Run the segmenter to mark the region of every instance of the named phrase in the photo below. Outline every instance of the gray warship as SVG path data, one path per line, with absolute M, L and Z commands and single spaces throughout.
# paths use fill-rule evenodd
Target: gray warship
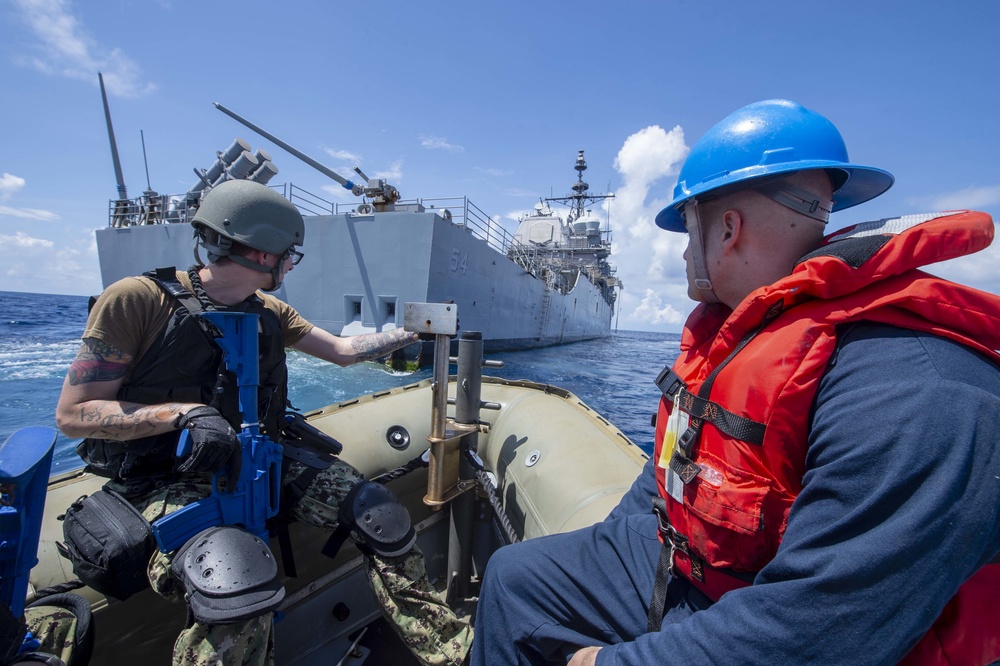
M 608 259 L 611 251 L 610 221 L 604 224 L 588 208 L 614 194 L 591 194 L 582 174 L 588 168 L 581 149 L 576 160 L 577 179 L 569 195 L 540 199 L 512 235 L 465 197 L 403 200 L 397 189 L 383 179 L 369 178 L 356 166 L 359 183 L 345 178 L 218 103 L 218 109 L 339 183 L 361 200 L 349 205 L 330 202 L 291 184 L 269 185 L 278 171 L 269 154 L 238 137 L 207 169 L 195 169 L 196 183 L 183 195 L 162 195 L 148 187 L 141 197 L 129 198 L 123 181 L 106 95 L 105 111 L 119 194 L 109 204 L 108 226 L 95 231 L 103 286 L 156 267 L 191 265 L 193 244 L 189 222 L 204 195 L 213 186 L 230 179 L 249 179 L 272 186 L 296 205 L 305 217 L 308 259 L 288 275 L 278 295 L 311 322 L 338 336 L 389 330 L 401 325 L 402 306 L 407 302 L 454 302 L 462 309 L 462 329 L 482 331 L 486 352 L 544 347 L 610 335 L 620 283 Z M 426 363 L 429 350 L 413 344 L 407 360 Z M 552 204 L 568 207 L 561 216 Z

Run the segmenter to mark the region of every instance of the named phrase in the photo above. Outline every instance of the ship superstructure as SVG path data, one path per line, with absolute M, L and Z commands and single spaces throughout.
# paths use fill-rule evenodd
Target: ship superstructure
M 585 207 L 612 195 L 590 195 L 581 175 L 587 167 L 580 150 L 576 166 L 579 175 L 570 196 L 544 200 L 522 219 L 514 236 L 464 197 L 406 200 L 384 180 L 368 178 L 357 168 L 362 184 L 345 179 L 219 104 L 218 108 L 335 180 L 363 200 L 350 206 L 332 203 L 291 184 L 275 187 L 303 212 L 306 228 L 305 260 L 287 275 L 279 295 L 309 321 L 339 336 L 386 330 L 402 325 L 403 303 L 455 301 L 462 311 L 461 329 L 482 331 L 486 350 L 525 349 L 609 336 L 619 285 L 609 262 L 610 234 Z M 205 191 L 230 178 L 246 178 L 267 184 L 277 172 L 269 154 L 238 138 L 206 169 L 195 169 L 196 183 L 182 195 L 161 195 L 149 188 L 141 198 L 127 199 L 123 184 L 109 206 L 109 224 L 95 232 L 104 287 L 119 279 L 162 266 L 187 267 L 193 262 L 191 220 Z M 551 210 L 550 202 L 570 205 L 565 221 Z
M 590 206 L 614 197 L 613 194 L 589 194 L 589 184 L 583 180 L 583 173 L 587 168 L 583 150 L 579 150 L 575 166 L 578 173 L 577 181 L 572 185 L 572 193 L 564 197 L 551 197 L 540 200 L 531 211 L 520 218 L 514 241 L 508 250 L 508 256 L 534 275 L 546 281 L 549 289 L 565 294 L 573 292 L 582 276 L 602 290 L 605 299 L 613 306 L 621 284 L 615 275 L 616 269 L 608 261 L 611 251 L 611 232 L 609 223 L 603 231 L 600 218 L 592 213 Z M 565 220 L 550 207 L 550 201 L 570 207 Z

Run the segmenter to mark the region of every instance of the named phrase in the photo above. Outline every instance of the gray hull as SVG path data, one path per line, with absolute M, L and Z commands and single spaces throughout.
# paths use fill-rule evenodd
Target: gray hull
M 403 303 L 455 301 L 459 306 L 461 330 L 481 330 L 487 351 L 534 348 L 602 337 L 610 333 L 614 304 L 582 271 L 576 274 L 574 287 L 564 293 L 531 274 L 468 227 L 429 210 L 384 212 L 369 215 L 347 214 L 306 216 L 305 260 L 288 275 L 279 296 L 296 308 L 306 319 L 332 333 L 348 335 L 402 327 Z M 159 224 L 98 229 L 96 235 L 104 287 L 119 279 L 161 266 L 187 267 L 193 262 L 191 228 L 185 224 Z

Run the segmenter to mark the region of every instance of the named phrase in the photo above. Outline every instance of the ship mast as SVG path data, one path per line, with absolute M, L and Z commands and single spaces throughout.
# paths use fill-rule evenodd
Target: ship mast
M 582 178 L 583 172 L 588 168 L 584 156 L 584 150 L 579 150 L 574 168 L 578 171 L 578 179 L 572 186 L 573 193 L 565 197 L 554 197 L 546 198 L 545 201 L 553 201 L 570 206 L 570 212 L 567 219 L 568 224 L 582 217 L 589 206 L 605 199 L 614 198 L 615 194 L 606 194 L 594 195 L 588 193 L 589 185 Z

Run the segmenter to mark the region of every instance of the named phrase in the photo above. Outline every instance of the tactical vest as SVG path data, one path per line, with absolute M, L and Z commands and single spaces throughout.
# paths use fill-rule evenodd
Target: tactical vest
M 136 363 L 131 380 L 119 389 L 117 400 L 145 404 L 158 404 L 172 402 L 200 403 L 215 407 L 239 433 L 242 423 L 235 377 L 224 367 L 221 350 L 213 339 L 220 334 L 200 313 L 217 309 L 200 290 L 200 281 L 195 270 L 190 271 L 197 296 L 184 288 L 177 278 L 173 267 L 144 273 L 179 303 L 167 325 L 150 347 Z M 125 481 L 173 474 L 178 431 L 158 435 L 124 442 L 101 439 L 84 439 L 76 449 L 93 473 Z M 253 295 L 241 303 L 225 309 L 259 315 L 260 385 L 258 389 L 258 412 L 263 432 L 277 442 L 281 437 L 280 424 L 287 405 L 287 371 L 280 322 L 276 314 L 266 308 L 259 296 Z
M 802 487 L 811 406 L 837 342 L 837 326 L 852 321 L 874 321 L 942 336 L 970 347 L 1000 363 L 1000 297 L 929 276 L 916 267 L 974 252 L 989 245 L 993 234 L 993 221 L 984 213 L 961 212 L 927 216 L 913 216 L 858 225 L 834 236 L 798 264 L 791 275 L 748 296 L 733 313 L 721 305 L 700 305 L 687 321 L 681 343 L 681 353 L 670 374 L 662 373 L 658 383 L 664 392 L 657 419 L 655 455 L 657 484 L 665 516 L 661 517 L 661 538 L 673 545 L 673 570 L 717 601 L 725 592 L 751 584 L 756 573 L 773 559 L 784 534 L 790 509 Z M 932 628 L 907 658 L 905 663 L 988 663 L 1000 657 L 1000 601 L 994 593 L 1000 583 L 1000 564 L 985 565 L 961 587 Z M 674 404 L 691 420 L 664 442 Z

